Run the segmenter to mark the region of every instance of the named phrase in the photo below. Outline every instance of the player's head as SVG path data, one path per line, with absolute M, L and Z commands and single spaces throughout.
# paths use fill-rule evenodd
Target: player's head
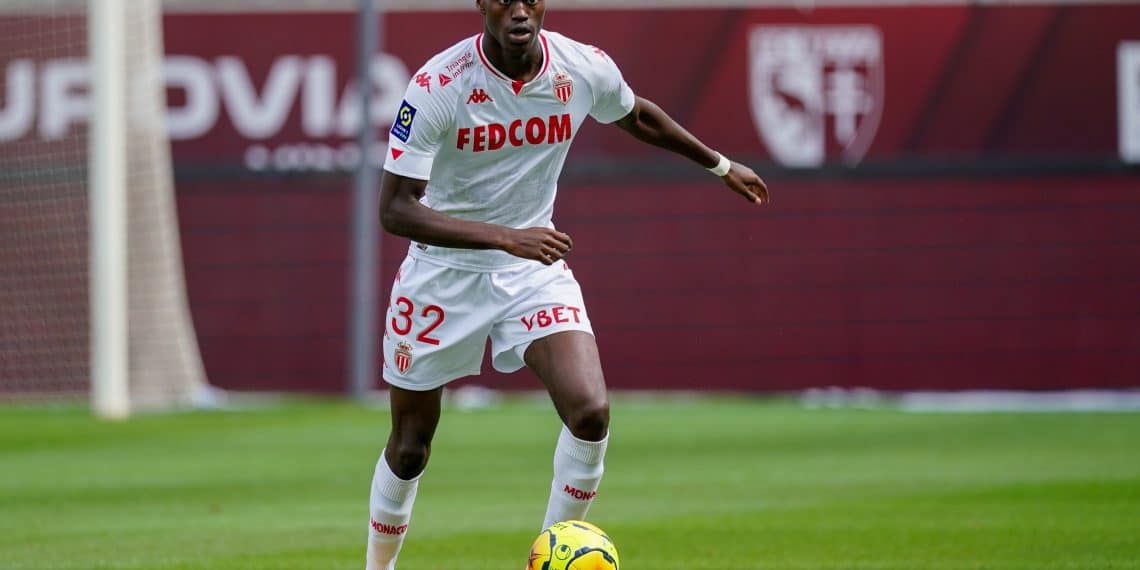
M 477 7 L 483 15 L 485 33 L 497 41 L 504 49 L 526 51 L 538 42 L 538 36 L 542 26 L 545 9 L 544 0 L 476 0 Z

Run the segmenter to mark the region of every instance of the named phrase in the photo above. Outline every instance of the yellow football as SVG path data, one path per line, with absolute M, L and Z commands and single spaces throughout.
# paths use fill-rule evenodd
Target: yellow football
M 527 570 L 619 570 L 619 559 L 616 547 L 607 534 L 595 525 L 582 521 L 563 521 L 552 525 L 541 533 L 533 543 L 527 563 Z

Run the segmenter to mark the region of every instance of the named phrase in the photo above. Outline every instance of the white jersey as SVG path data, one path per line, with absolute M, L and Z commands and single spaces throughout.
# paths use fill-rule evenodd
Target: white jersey
M 413 77 L 392 128 L 384 169 L 394 174 L 429 181 L 422 203 L 433 210 L 458 218 L 518 228 L 550 227 L 558 179 L 573 138 L 587 115 L 602 123 L 610 123 L 627 115 L 634 106 L 634 94 L 611 59 L 600 49 L 577 42 L 555 32 L 541 31 L 539 36 L 543 54 L 542 70 L 529 82 L 514 81 L 495 68 L 482 52 L 482 34 L 463 40 L 429 60 Z M 413 242 L 409 253 L 449 267 L 479 271 L 500 270 L 530 262 L 498 250 L 477 250 L 437 247 Z

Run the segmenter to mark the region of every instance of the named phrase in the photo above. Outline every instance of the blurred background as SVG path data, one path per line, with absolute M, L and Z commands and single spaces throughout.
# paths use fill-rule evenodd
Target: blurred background
M 1128 389 L 1140 384 L 1140 7 L 1130 3 L 863 3 L 550 0 L 544 27 L 603 48 L 617 63 L 635 92 L 654 101 L 710 145 L 765 177 L 774 198 L 765 209 L 750 207 L 700 168 L 600 124 L 583 125 L 563 172 L 554 222 L 576 240 L 570 263 L 584 288 L 611 387 L 620 390 L 700 390 L 766 393 L 837 387 L 901 391 Z M 363 4 L 346 1 L 169 0 L 121 23 L 125 41 L 128 366 L 134 405 L 202 402 L 205 386 L 236 392 L 362 393 L 349 377 L 353 342 L 376 367 L 375 330 L 354 336 L 351 316 L 364 310 L 382 320 L 392 278 L 407 241 L 352 229 L 361 156 L 382 159 L 388 130 L 410 78 L 429 56 L 481 29 L 471 1 L 383 1 L 362 21 Z M 102 74 L 87 67 L 89 16 L 85 2 L 0 1 L 0 400 L 84 395 L 90 390 L 93 298 L 89 288 L 89 204 L 91 84 Z M 503 376 L 486 367 L 483 377 L 460 382 L 513 390 L 539 387 L 528 374 Z M 374 308 L 354 304 L 354 258 L 374 279 Z M 357 88 L 361 70 L 370 89 L 366 123 Z M 365 389 L 382 387 L 374 370 Z
M 1140 7 L 1139 3 L 847 2 L 709 0 L 548 0 L 545 27 L 606 50 L 635 92 L 656 102 L 709 145 L 762 174 L 773 196 L 763 209 L 746 203 L 703 169 L 590 120 L 581 127 L 561 179 L 554 223 L 575 239 L 569 263 L 583 288 L 613 395 L 613 433 L 601 496 L 588 515 L 614 538 L 627 569 L 1009 569 L 1140 568 L 1140 163 Z M 392 280 L 408 243 L 378 231 L 375 194 L 390 127 L 406 88 L 428 57 L 481 29 L 472 0 L 0 0 L 0 566 L 7 568 L 235 569 L 361 568 L 369 483 L 389 425 L 377 351 Z M 550 490 L 550 454 L 561 425 L 530 373 L 500 375 L 484 364 L 484 375 L 452 384 L 400 568 L 518 568 L 526 558 Z

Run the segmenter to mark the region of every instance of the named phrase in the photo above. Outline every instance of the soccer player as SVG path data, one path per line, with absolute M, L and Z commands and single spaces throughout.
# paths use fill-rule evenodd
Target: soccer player
M 634 94 L 606 52 L 543 29 L 544 0 L 475 0 L 484 22 L 482 33 L 459 42 L 430 59 L 412 78 L 390 134 L 379 203 L 380 219 L 385 230 L 413 241 L 396 276 L 385 321 L 383 378 L 390 384 L 392 427 L 371 484 L 367 569 L 392 569 L 406 533 L 420 477 L 425 468 L 440 414 L 442 388 L 454 379 L 479 373 L 486 340 L 490 337 L 493 367 L 506 373 L 528 366 L 546 387 L 563 424 L 554 453 L 554 475 L 543 528 L 558 521 L 584 518 L 600 484 L 608 438 L 609 407 L 598 351 L 578 283 L 563 259 L 572 250 L 572 237 L 555 229 L 551 221 L 557 181 L 573 137 L 588 114 L 600 123 L 612 123 L 642 141 L 677 153 L 707 168 L 732 190 L 757 205 L 769 200 L 766 185 L 751 169 L 733 162 L 704 145 L 651 102 Z

